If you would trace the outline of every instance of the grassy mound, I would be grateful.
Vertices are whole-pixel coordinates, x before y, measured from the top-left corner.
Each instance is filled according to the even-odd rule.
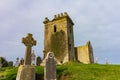
[[[120,80],[120,65],[106,65],[92,64],[88,64],[72,63],[67,63],[61,66],[57,66],[57,80]],[[15,77],[16,79],[17,69],[19,68],[11,67],[7,67],[5,68],[0,68],[0,80],[16,80]],[[44,76],[44,68],[39,66],[36,66],[36,80],[43,80]]]

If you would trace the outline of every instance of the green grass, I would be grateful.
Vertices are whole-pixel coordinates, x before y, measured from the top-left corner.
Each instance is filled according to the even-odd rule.
[[[63,75],[63,80],[66,76],[68,79],[66,80],[120,80],[120,65],[105,65],[91,64],[83,64],[73,63],[69,63],[66,65],[62,66],[58,66],[58,71],[62,69],[61,73],[58,72],[59,75],[60,73],[62,77]]]
[[[108,65],[92,64],[84,64],[76,63],[70,62],[72,63],[67,63],[61,66],[57,66],[57,80],[120,80],[120,65]],[[11,67],[8,67],[4,68],[0,68],[0,80],[15,80],[17,72],[17,70],[18,68]],[[36,66],[36,80],[43,80],[44,76],[44,68],[39,66]]]
[[[7,67],[5,68],[0,68],[0,80],[15,80],[16,75],[17,73],[17,69],[19,68],[11,67]]]

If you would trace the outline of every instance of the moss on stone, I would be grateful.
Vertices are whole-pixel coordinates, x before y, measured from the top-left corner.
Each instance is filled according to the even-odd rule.
[[[57,56],[57,59],[60,59],[58,60],[63,59],[65,50],[66,43],[65,38],[65,33],[62,29],[61,31],[55,32],[56,33],[52,34],[51,39],[51,44],[50,48],[52,52],[54,52],[56,58]]]

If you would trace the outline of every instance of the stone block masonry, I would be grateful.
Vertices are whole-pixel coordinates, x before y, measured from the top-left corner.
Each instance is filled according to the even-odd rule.
[[[44,51],[43,49],[44,56],[44,60],[47,55],[47,54],[49,51],[54,52],[54,54],[56,58],[61,64],[71,61],[79,61],[86,64],[93,63],[94,63],[94,59],[92,46],[90,42],[88,42],[88,44],[84,46],[75,47],[74,44],[74,33],[73,29],[74,24],[72,20],[66,12],[65,13],[61,13],[61,14],[54,15],[54,18],[51,20],[50,20],[46,17],[43,22],[44,24]]]

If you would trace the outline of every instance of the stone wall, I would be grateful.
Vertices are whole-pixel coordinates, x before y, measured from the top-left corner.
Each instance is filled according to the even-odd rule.
[[[90,41],[89,42],[88,41],[86,45],[82,46],[81,46],[74,48],[74,36],[73,27],[74,23],[73,22],[67,13],[65,13],[67,12],[63,13],[53,16],[55,17],[51,20],[50,20],[46,17],[44,21],[43,20],[44,26],[44,51],[43,49],[44,55],[44,60],[48,52],[54,52],[54,54],[56,58],[59,62],[64,63],[66,62],[78,60],[79,61],[87,64],[90,63],[94,63],[93,51]]]
[[[81,62],[86,64],[93,63],[94,63],[93,49],[92,48],[90,41],[88,41],[86,45],[77,47],[75,47],[75,51],[76,59],[77,60]]]
[[[75,56],[74,51],[74,42],[73,29],[73,25],[74,25],[72,21],[67,13],[62,14],[64,13],[56,15],[55,15],[53,19],[54,20],[50,20],[47,18],[46,17],[43,23],[44,23],[44,52],[43,50],[44,54],[44,59],[49,51],[55,52],[54,53],[55,57],[62,63],[68,62],[69,61],[74,60]]]

